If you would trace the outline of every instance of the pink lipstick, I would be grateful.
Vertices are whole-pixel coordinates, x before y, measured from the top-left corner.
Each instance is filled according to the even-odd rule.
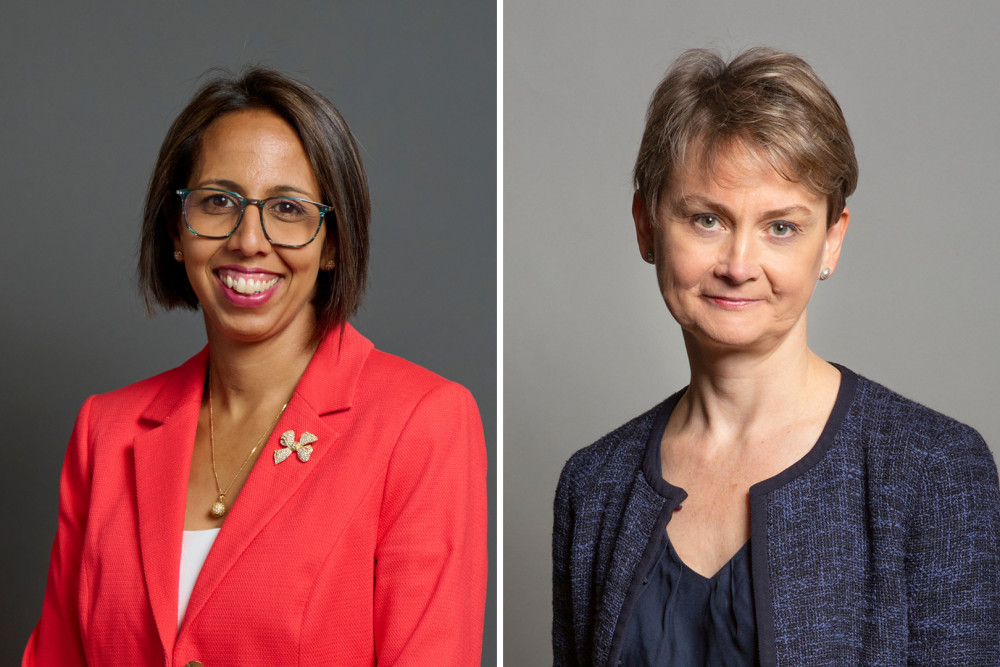
[[[229,265],[215,270],[215,275],[223,295],[230,303],[242,307],[252,307],[261,305],[270,300],[276,292],[278,285],[281,281],[281,276],[272,272],[259,269]]]

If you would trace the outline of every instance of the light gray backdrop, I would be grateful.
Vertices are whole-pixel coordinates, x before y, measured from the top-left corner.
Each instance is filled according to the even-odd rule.
[[[1,102],[0,109],[0,263],[6,275],[0,331],[0,403],[3,453],[0,477],[0,664],[19,664],[20,653],[40,612],[48,559],[56,524],[59,469],[77,409],[88,394],[112,390],[181,363],[205,344],[201,314],[177,312],[146,319],[134,285],[135,247],[143,193],[162,137],[211,65],[238,69],[248,63],[270,64],[317,87],[339,107],[361,145],[370,180],[373,209],[371,282],[367,300],[355,323],[376,345],[468,386],[479,402],[490,452],[490,488],[495,490],[496,404],[496,7],[452,0],[415,3],[371,1],[201,2],[154,3],[123,1],[97,3],[9,3],[0,22]],[[495,664],[495,584],[490,583],[483,664]]]
[[[592,0],[506,1],[504,15],[504,583],[504,659],[510,665],[549,664],[551,504],[560,469],[569,455],[687,384],[688,370],[679,331],[659,297],[652,268],[640,259],[633,236],[630,175],[650,94],[671,62],[687,47],[716,47],[727,55],[758,44],[799,52],[815,68],[841,102],[856,144],[861,172],[859,189],[849,201],[852,221],[836,276],[817,287],[810,309],[810,342],[817,353],[978,428],[997,453],[1000,442],[997,257],[1000,246],[1000,189],[998,179],[1000,84],[1000,6],[994,3],[733,1],[608,3]]]

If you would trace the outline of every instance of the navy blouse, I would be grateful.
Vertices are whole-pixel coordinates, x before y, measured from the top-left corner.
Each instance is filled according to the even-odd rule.
[[[757,664],[756,653],[757,644],[748,542],[710,579],[685,566],[668,539],[663,539],[664,547],[658,560],[646,577],[628,626],[622,654],[622,665],[629,667],[691,667],[720,666],[743,667]]]

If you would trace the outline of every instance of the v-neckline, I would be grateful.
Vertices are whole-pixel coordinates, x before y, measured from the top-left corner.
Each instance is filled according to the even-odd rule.
[[[707,577],[687,565],[674,548],[669,536],[666,536],[666,549],[670,558],[674,560],[683,572],[691,574],[706,584],[711,584],[716,582],[724,572],[733,568],[734,564],[738,562],[740,558],[745,558],[749,551],[750,545],[749,539],[712,575]]]

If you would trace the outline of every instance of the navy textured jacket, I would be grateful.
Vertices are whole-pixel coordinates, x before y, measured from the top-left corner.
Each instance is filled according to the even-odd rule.
[[[761,664],[802,666],[889,665],[1000,666],[1000,492],[994,460],[978,432],[842,368],[841,388],[829,421],[812,451],[787,470],[751,487],[751,558]],[[645,576],[662,548],[667,520],[686,494],[661,478],[658,439],[680,393],[575,454],[562,471],[555,502],[553,647],[556,665],[612,665],[618,662],[629,617]]]

